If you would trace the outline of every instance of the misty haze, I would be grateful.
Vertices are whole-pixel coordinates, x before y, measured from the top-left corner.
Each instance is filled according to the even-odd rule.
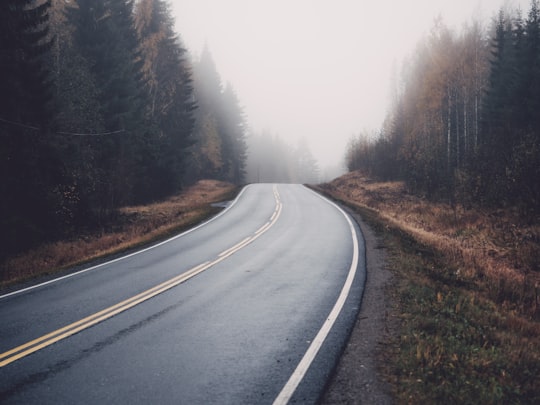
[[[2,403],[122,402],[193,403],[540,403],[540,23],[540,0],[1,0],[0,5],[0,317],[0,398]]]

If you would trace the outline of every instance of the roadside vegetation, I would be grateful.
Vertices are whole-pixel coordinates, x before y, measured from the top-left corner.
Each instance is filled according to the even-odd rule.
[[[459,31],[451,30],[440,20],[436,21],[431,32],[420,41],[416,50],[403,65],[402,75],[396,75],[391,91],[392,104],[379,133],[365,132],[351,139],[346,152],[346,163],[350,171],[361,170],[378,179],[405,181],[409,190],[432,200],[442,200],[468,207],[481,205],[485,207],[518,208],[522,217],[537,218],[540,213],[540,99],[540,0],[531,0],[527,14],[519,10],[503,9],[490,26],[477,22],[466,25]]]
[[[114,221],[120,207],[148,204],[173,196],[182,188],[195,184],[198,180],[210,178],[237,184],[243,184],[245,172],[247,124],[233,87],[223,85],[208,48],[196,60],[190,56],[177,32],[170,4],[164,0],[73,0],[1,0],[0,5],[0,136],[2,143],[0,150],[0,227],[5,230],[0,235],[0,262],[50,241],[74,237],[87,228],[99,229]]]
[[[394,297],[394,314],[399,320],[399,327],[385,345],[384,358],[380,362],[384,375],[392,385],[396,403],[540,403],[540,288],[539,258],[540,254],[540,225],[539,221],[524,220],[510,209],[466,209],[461,206],[431,202],[409,193],[403,182],[376,182],[358,172],[354,172],[321,186],[320,190],[358,211],[381,235],[389,252],[389,265],[397,281],[391,288],[390,295]]]
[[[221,209],[211,204],[233,199],[239,188],[229,183],[211,180],[202,180],[179,194],[165,200],[147,205],[125,207],[118,210],[117,215],[109,220],[99,231],[89,231],[72,238],[44,244],[0,263],[0,287],[36,277],[57,272],[61,270],[140,247],[176,234],[197,224],[217,213]]]
[[[540,123],[538,109],[540,98],[540,0],[531,0],[527,12],[505,8],[491,24],[472,22],[456,32],[438,20],[396,77],[392,87],[392,105],[380,131],[374,134],[364,133],[350,140],[346,153],[346,163],[351,173],[323,186],[324,191],[358,210],[381,231],[390,252],[390,265],[399,283],[393,287],[395,311],[401,322],[399,330],[389,345],[393,349],[384,365],[389,380],[393,383],[397,403],[540,403],[540,181]]]

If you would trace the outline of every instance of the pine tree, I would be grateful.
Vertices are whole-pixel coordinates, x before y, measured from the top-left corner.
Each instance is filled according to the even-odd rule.
[[[519,74],[515,67],[517,62],[516,45],[516,38],[512,20],[510,20],[501,9],[495,30],[495,35],[492,40],[491,63],[487,93],[484,100],[482,131],[479,153],[479,159],[476,166],[476,170],[482,181],[481,195],[489,202],[496,202],[509,193],[507,175],[515,133],[512,129],[516,120],[516,95],[518,91]]]
[[[0,227],[5,230],[0,238],[3,254],[16,252],[40,240],[49,233],[54,234],[56,230],[54,218],[56,206],[51,189],[59,175],[57,158],[49,143],[50,128],[53,124],[54,113],[51,103],[51,90],[49,74],[44,61],[52,43],[48,39],[48,11],[50,7],[50,1],[38,3],[31,0],[3,0],[0,4],[0,138],[2,144],[0,152]]]
[[[240,184],[244,181],[247,150],[245,135],[245,118],[241,109],[237,95],[231,85],[228,85],[223,93],[220,103],[218,117],[219,117],[218,124],[222,139],[222,156],[224,163],[223,172],[224,180],[230,181],[236,184]]]
[[[4,123],[8,121],[41,127],[46,126],[50,119],[51,110],[47,108],[51,97],[48,72],[43,63],[43,58],[50,48],[51,42],[47,41],[48,29],[48,10],[51,4],[50,0],[36,7],[35,0],[3,0],[0,5],[0,93],[2,97],[0,101],[0,113]]]
[[[198,109],[195,112],[194,144],[190,151],[186,182],[193,182],[202,178],[208,178],[225,179],[224,172],[225,159],[222,155],[223,147],[222,127],[219,118],[220,103],[222,96],[222,87],[220,78],[208,46],[205,46],[198,61],[194,64],[194,94]]]
[[[149,100],[146,112],[155,129],[155,134],[146,144],[151,151],[146,156],[146,164],[149,168],[145,181],[140,185],[147,191],[141,192],[154,198],[174,192],[181,186],[186,160],[186,149],[193,144],[192,135],[194,123],[193,112],[195,108],[191,75],[191,68],[185,56],[186,52],[174,30],[174,22],[167,4],[162,0],[143,0],[137,5],[136,16],[136,24],[141,44],[141,53],[143,61],[143,76],[148,90]]]
[[[53,0],[50,11],[49,26],[50,35],[54,42],[47,61],[51,71],[54,107],[56,111],[56,127],[57,131],[52,140],[55,148],[62,161],[62,180],[54,187],[59,197],[58,222],[62,224],[66,232],[71,232],[75,227],[88,226],[95,222],[94,208],[99,200],[95,192],[100,180],[100,170],[96,163],[96,141],[91,137],[70,135],[74,133],[92,134],[105,132],[104,123],[96,80],[92,74],[90,64],[80,53],[74,43],[73,26],[68,23],[66,13],[69,4],[63,0]]]
[[[104,128],[110,135],[97,138],[93,145],[96,152],[96,164],[99,168],[100,174],[96,189],[98,199],[97,208],[101,216],[110,214],[119,205],[131,203],[135,200],[135,184],[145,167],[139,163],[144,159],[145,147],[145,138],[150,130],[148,123],[144,119],[143,109],[146,95],[143,89],[138,40],[133,19],[133,2],[128,0],[77,0],[75,5],[68,10],[68,19],[74,27],[74,45],[81,56],[86,60],[96,84],[100,106],[100,114],[103,118]]]
[[[211,53],[209,48],[206,44],[194,69],[196,82],[195,87],[197,101],[201,111],[212,111],[216,112],[223,89],[220,77]]]
[[[513,121],[512,116],[514,109],[512,105],[517,80],[515,67],[516,63],[515,43],[513,33],[512,22],[501,9],[499,16],[493,41],[492,50],[491,67],[489,81],[489,86],[485,102],[484,114],[487,137],[483,140],[486,147],[495,149],[509,140],[504,140],[504,133],[511,121]]]
[[[531,6],[525,28],[526,36],[524,51],[526,55],[524,59],[526,68],[525,77],[527,92],[524,98],[527,102],[525,107],[530,121],[530,129],[534,131],[540,137],[540,105],[540,2],[537,0],[531,0]]]
[[[194,173],[194,177],[198,178],[205,173],[212,172],[201,165],[202,162],[220,160],[219,172],[214,175],[219,179],[236,183],[243,182],[245,174],[246,155],[247,155],[245,119],[236,94],[233,88],[229,85],[223,90],[220,78],[208,47],[205,47],[198,62],[195,66],[195,96],[198,104],[196,128],[195,132],[197,143],[194,149],[193,157],[195,161],[191,167],[201,167],[200,173]],[[212,138],[204,134],[205,128],[216,128],[220,146],[219,156],[211,159],[203,155],[210,150],[203,142]],[[212,126],[202,124],[212,122]]]
[[[513,128],[514,134],[514,142],[512,146],[512,153],[508,173],[508,181],[511,185],[508,200],[518,204],[524,210],[538,213],[540,209],[540,184],[538,180],[540,173],[540,49],[540,5],[538,0],[532,0],[530,10],[525,24],[523,38],[518,49],[519,59],[516,68],[520,71],[519,94],[516,102],[519,115]]]

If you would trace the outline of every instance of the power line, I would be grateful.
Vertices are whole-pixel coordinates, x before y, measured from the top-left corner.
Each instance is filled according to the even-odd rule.
[[[125,128],[118,130],[98,133],[78,133],[72,132],[60,131],[54,132],[59,135],[76,136],[84,137],[85,136],[105,136],[118,134],[126,132]],[[5,119],[0,117],[0,122],[3,122],[12,125],[27,129],[30,129],[36,131],[40,131],[41,129],[37,127],[26,124]]]
[[[65,132],[61,131],[55,133],[61,135],[80,136],[104,136],[117,134],[122,133],[127,131],[125,129],[121,129],[119,130],[114,131],[99,133],[77,133]]]
[[[21,123],[8,120],[4,119],[0,117],[0,121],[5,123],[17,126],[28,129],[33,129],[31,130],[39,131],[40,129],[36,127]]]

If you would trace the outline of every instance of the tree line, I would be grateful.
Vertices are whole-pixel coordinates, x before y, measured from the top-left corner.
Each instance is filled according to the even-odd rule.
[[[1,0],[0,5],[0,193],[1,258],[18,252],[44,240],[69,235],[76,229],[105,227],[120,206],[149,202],[175,193],[185,185],[207,176],[237,183],[244,179],[247,148],[245,138],[245,118],[232,86],[223,86],[207,48],[198,61],[192,61],[174,29],[174,22],[167,0]]]
[[[532,0],[530,9],[524,18],[520,11],[506,12],[501,10],[493,24],[487,30],[476,21],[458,33],[452,32],[439,20],[411,57],[404,64],[401,80],[395,80],[392,91],[392,107],[379,133],[374,136],[366,132],[350,140],[346,153],[346,162],[349,170],[363,170],[378,178],[404,180],[412,191],[434,198],[467,204],[476,203],[493,206],[517,206],[527,213],[540,212],[540,67],[540,10],[538,0]]]
[[[312,154],[306,140],[300,140],[296,146],[292,146],[277,135],[273,135],[267,131],[263,131],[259,133],[252,133],[248,138],[249,154],[246,167],[247,179],[250,183],[304,183],[315,184],[319,182],[320,176],[320,171],[318,163]]]

